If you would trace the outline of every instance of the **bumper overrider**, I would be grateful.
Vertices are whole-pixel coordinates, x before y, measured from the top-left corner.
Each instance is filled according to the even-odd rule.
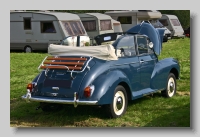
[[[81,100],[77,99],[77,92],[74,92],[74,99],[71,100],[67,99],[56,98],[56,99],[45,97],[37,96],[32,97],[30,92],[28,91],[27,90],[27,94],[22,96],[22,99],[27,101],[27,102],[31,101],[38,102],[55,103],[62,104],[74,104],[74,107],[77,107],[79,105],[97,105],[98,101],[89,101]]]

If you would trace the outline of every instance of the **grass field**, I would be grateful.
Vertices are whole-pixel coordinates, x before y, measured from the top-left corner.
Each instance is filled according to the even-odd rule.
[[[140,99],[135,100],[129,102],[127,111],[125,115],[119,118],[115,119],[111,119],[107,118],[102,108],[95,107],[89,106],[79,106],[75,108],[71,105],[72,106],[65,105],[60,111],[54,112],[44,112],[40,109],[36,110],[39,104],[34,102],[27,103],[20,97],[26,93],[26,87],[29,82],[38,74],[37,68],[41,62],[48,53],[29,53],[29,54],[17,52],[11,52],[10,55],[10,126],[13,127],[190,127],[190,41],[189,37],[184,39],[173,39],[163,44],[162,55],[158,57],[161,59],[169,57],[173,57],[178,59],[180,63],[181,67],[181,73],[180,77],[181,79],[177,81],[177,95],[170,99],[162,97],[160,93],[156,93],[152,96],[146,96]]]

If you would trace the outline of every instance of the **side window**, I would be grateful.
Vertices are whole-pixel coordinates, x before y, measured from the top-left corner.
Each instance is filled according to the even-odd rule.
[[[96,31],[96,21],[94,20],[90,20],[88,21],[82,21],[84,27],[86,31]]]
[[[117,21],[118,21],[122,24],[132,24],[132,17],[130,16],[122,16],[118,17]]]
[[[148,48],[148,42],[146,37],[144,36],[137,36],[137,39],[138,51],[140,55],[143,54],[144,54],[148,53],[149,49]]]
[[[117,39],[113,44],[114,45],[116,45],[116,53],[118,57],[126,57],[135,56],[136,54],[134,40],[134,36],[124,36],[122,37]]]
[[[100,26],[102,31],[105,30],[112,30],[111,21],[112,20],[100,20]]]
[[[56,33],[56,32],[53,22],[41,22],[41,33]]]
[[[31,18],[24,18],[24,30],[30,30],[31,28]]]

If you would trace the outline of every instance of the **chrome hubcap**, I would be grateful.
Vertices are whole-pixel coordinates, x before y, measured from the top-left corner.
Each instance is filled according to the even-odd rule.
[[[170,92],[173,92],[174,90],[174,83],[172,81],[170,84]]]
[[[171,98],[174,94],[175,90],[175,82],[173,78],[171,77],[168,82],[168,94]]]
[[[30,47],[26,47],[26,53],[30,53],[31,52],[31,48]]]
[[[123,105],[123,101],[122,97],[118,97],[116,102],[116,106],[119,111],[121,109]]]
[[[116,115],[121,115],[123,112],[125,107],[125,103],[124,100],[125,102],[125,97],[123,92],[122,91],[118,91],[118,93],[117,91],[114,97],[113,104],[113,109]]]

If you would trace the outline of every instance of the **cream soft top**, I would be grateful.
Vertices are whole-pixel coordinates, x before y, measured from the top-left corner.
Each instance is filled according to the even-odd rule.
[[[99,59],[106,60],[117,60],[118,58],[115,53],[115,50],[113,46],[111,45],[107,45],[91,46],[78,47],[70,46],[66,46],[60,45],[50,44],[48,48],[48,53],[51,55],[59,55],[76,56],[91,56]]]

